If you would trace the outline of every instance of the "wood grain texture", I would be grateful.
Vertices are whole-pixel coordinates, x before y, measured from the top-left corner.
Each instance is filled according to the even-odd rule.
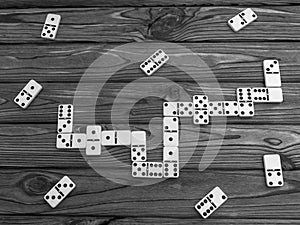
[[[289,171],[284,173],[285,179],[285,187],[273,189],[265,187],[263,171],[229,171],[199,172],[193,171],[183,172],[179,179],[170,179],[157,184],[145,187],[122,186],[111,182],[100,176],[90,169],[72,170],[24,169],[22,170],[9,170],[1,171],[0,188],[0,214],[26,214],[33,215],[88,216],[92,215],[99,216],[124,218],[129,217],[162,217],[178,219],[194,219],[200,221],[200,216],[192,206],[215,186],[219,185],[229,197],[228,201],[214,213],[213,219],[239,219],[243,218],[252,219],[300,219],[299,193],[300,171]],[[57,208],[50,210],[49,206],[43,201],[43,196],[64,174],[68,175],[78,186]]]
[[[260,225],[269,225],[280,224],[299,225],[300,220],[296,219],[234,219],[221,219],[223,218],[215,219],[204,220],[197,218],[188,218],[184,219],[151,217],[128,217],[124,218],[112,217],[101,217],[93,216],[89,217],[85,216],[68,216],[27,216],[1,216],[0,221],[2,225],[38,225],[42,224],[53,225],[128,225],[157,224],[168,225],[173,224],[184,225],[188,224],[193,225],[203,224],[214,225],[235,224],[239,225],[243,224],[248,225],[253,225],[254,223]]]
[[[1,0],[0,2],[1,8],[33,8],[37,7],[41,8],[56,7],[54,8],[64,7],[68,7],[72,8],[79,7],[114,7],[133,6],[137,7],[146,6],[196,6],[211,5],[217,6],[221,5],[228,6],[234,6],[238,5],[245,6],[245,5],[250,6],[273,5],[290,5],[294,6],[299,5],[299,3],[291,0],[275,0],[271,2],[267,0],[245,0],[241,1],[237,0],[217,0],[213,1],[205,0],[174,0],[176,1],[166,0],[162,1],[156,0],[145,0],[141,1],[137,0],[125,0],[127,1],[119,0],[112,1],[110,0],[60,0],[62,1],[50,0],[45,1],[37,0],[19,0],[21,1],[13,0],[7,1]]]
[[[152,7],[148,7],[134,8],[130,7],[110,8],[78,8],[44,9],[0,10],[0,17],[3,29],[0,30],[0,43],[31,43],[48,44],[54,42],[39,38],[41,30],[47,13],[56,13],[62,16],[61,24],[57,35],[56,42],[124,42],[143,41],[148,39],[178,42],[200,42],[207,41],[212,42],[235,41],[299,41],[300,35],[300,18],[299,16],[300,6],[270,6],[266,7],[257,7],[253,8],[258,15],[259,19],[255,22],[240,32],[236,33],[231,30],[227,24],[228,20],[243,9],[239,7]]]
[[[211,125],[206,127],[201,128],[201,134],[199,139],[189,139],[191,130],[181,131],[180,135],[182,140],[190,140],[180,142],[180,156],[182,164],[189,156],[193,155],[186,165],[184,166],[183,170],[197,170],[201,159],[208,146],[212,149],[216,149],[220,148],[219,153],[209,167],[210,170],[220,169],[231,170],[263,170],[263,165],[262,158],[264,154],[272,154],[276,153],[281,155],[283,169],[287,171],[300,169],[300,152],[299,148],[300,142],[300,129],[298,125],[287,125],[270,125],[227,125],[224,138],[222,134],[222,129],[214,128],[215,132],[211,134]],[[55,148],[56,136],[56,125],[40,125],[34,124],[20,125],[6,125],[2,124],[0,131],[0,165],[3,167],[38,167],[71,168],[88,168],[89,166],[79,150],[59,150]],[[141,129],[147,131],[147,140],[153,139],[158,140],[158,146],[148,146],[148,156],[149,160],[162,161],[162,135],[159,123],[157,129],[151,134],[147,125],[132,125],[133,130]],[[127,147],[115,147],[107,149],[115,158],[127,165],[131,165],[130,156],[130,149]],[[96,162],[106,164],[113,169],[113,159],[104,157],[100,157]],[[203,165],[209,164],[209,160],[203,160]],[[85,132],[85,128],[77,128],[78,131]],[[103,126],[104,129],[112,128],[109,126]],[[219,140],[223,140],[221,147]],[[209,142],[210,137],[213,141]]]
[[[105,54],[110,50],[123,45],[121,44],[107,44],[77,43],[63,44],[54,42],[50,44],[42,45],[29,44],[25,45],[0,45],[0,83],[24,83],[31,79],[35,79],[43,83],[53,82],[78,83],[85,71],[96,59]],[[299,74],[300,68],[300,47],[297,42],[270,42],[224,43],[181,43],[180,45],[192,51],[206,63],[220,83],[226,88],[226,84],[237,83],[252,83],[259,86],[264,85],[262,61],[266,59],[275,58],[279,60],[283,85],[283,88],[289,88],[290,83],[300,83],[300,78]],[[131,65],[124,68],[116,73],[111,80],[113,82],[128,82],[145,76],[136,62]],[[185,82],[189,81],[188,76],[180,70],[172,66],[166,65],[159,70],[152,79],[159,76],[171,79],[176,82]],[[209,75],[205,76],[207,70],[199,65],[193,65],[188,72],[197,75],[193,68],[196,67],[203,72],[197,81],[201,81],[202,85],[213,81]],[[90,82],[104,82],[103,68],[90,67],[98,71]],[[128,55],[133,55],[142,50],[145,45],[136,43],[136,50],[128,51]],[[118,67],[121,62],[117,55],[110,55],[115,61]],[[176,51],[176,49],[164,49],[167,53]],[[171,57],[184,57],[184,54],[180,55],[172,54]]]

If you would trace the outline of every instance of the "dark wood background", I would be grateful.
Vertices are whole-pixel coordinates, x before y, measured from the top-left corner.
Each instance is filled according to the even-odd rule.
[[[0,0],[0,139],[0,224],[61,225],[142,224],[300,224],[300,46],[300,1],[234,0],[164,0],[115,0],[47,0]],[[229,118],[224,142],[218,155],[210,167],[204,172],[198,172],[197,167],[209,134],[209,126],[202,128],[203,134],[201,141],[192,140],[179,150],[184,153],[192,146],[199,146],[190,162],[183,168],[179,179],[170,179],[155,185],[144,187],[130,187],[113,183],[101,177],[88,166],[78,150],[60,151],[55,148],[57,106],[61,103],[71,103],[77,84],[85,70],[96,58],[110,49],[123,43],[141,42],[147,40],[160,40],[180,43],[203,57],[218,79],[227,99],[235,99],[235,88],[245,86],[263,86],[262,60],[275,57],[280,60],[285,103],[275,105],[261,104],[256,106],[256,116],[250,119]],[[217,184],[229,195],[229,200],[206,221],[193,209],[195,203]],[[266,188],[261,156],[268,153],[277,153],[281,155],[284,171],[285,186],[279,188]],[[104,124],[109,116],[111,105],[118,91],[131,78],[142,74],[136,65],[121,71],[116,79],[111,82],[112,90],[104,92],[98,123]],[[51,209],[43,200],[43,195],[64,175],[69,175],[78,186],[67,199],[55,209]],[[30,78],[40,82],[45,89],[25,112],[13,103],[13,99]],[[252,7],[258,15],[258,21],[238,33],[234,33],[226,24],[227,20],[246,7]],[[62,21],[56,41],[47,41],[39,37],[47,13],[56,13],[62,15]],[[138,114],[131,116],[139,127],[147,127],[147,119],[161,114],[161,101],[151,101],[137,106]],[[161,72],[162,76],[171,77],[193,94],[198,91],[179,71],[175,72],[167,66]],[[129,159],[130,152],[126,149],[119,148],[115,155],[120,158]],[[93,94],[87,90],[83,97]],[[124,122],[120,114],[120,123]],[[220,138],[216,132],[215,139]]]

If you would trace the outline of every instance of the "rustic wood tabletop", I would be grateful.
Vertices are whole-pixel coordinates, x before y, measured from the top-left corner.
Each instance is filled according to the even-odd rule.
[[[146,224],[300,224],[300,71],[300,1],[282,0],[243,0],[212,1],[204,0],[143,0],[112,1],[108,0],[50,0],[46,1],[28,0],[0,0],[0,113],[1,117],[0,136],[0,225],[31,224],[55,225]],[[201,127],[201,139],[182,143],[180,150],[183,155],[192,147],[198,146],[191,159],[180,172],[179,179],[169,179],[153,185],[141,187],[126,186],[112,182],[96,173],[86,162],[78,150],[61,151],[55,148],[58,104],[72,103],[77,85],[85,71],[95,59],[116,46],[132,42],[140,42],[154,40],[178,43],[202,57],[218,79],[225,99],[234,100],[236,87],[264,87],[262,60],[276,57],[280,62],[284,102],[280,104],[260,104],[256,106],[256,115],[251,118],[228,118],[225,137],[218,155],[205,172],[198,172],[198,165],[209,136],[214,135],[216,140],[221,138],[218,133],[210,134],[210,125]],[[97,123],[107,125],[113,101],[121,87],[142,73],[137,64],[125,68],[109,81],[110,89],[103,91],[97,106]],[[209,218],[205,220],[193,209],[194,205],[215,186],[220,186],[229,197],[228,201]],[[278,188],[266,188],[262,156],[269,153],[280,154],[284,172],[285,186]],[[149,118],[162,115],[162,101],[158,99],[148,99],[136,105],[131,117],[131,125],[147,130]],[[42,199],[45,194],[64,175],[69,176],[78,186],[57,208],[53,209]],[[12,101],[29,79],[34,79],[43,85],[43,90],[26,111],[20,108]],[[228,19],[249,6],[258,14],[258,20],[235,34],[226,24]],[[159,71],[160,75],[174,80],[193,96],[200,91],[184,73],[167,65]],[[47,13],[61,14],[62,19],[56,40],[52,41],[39,38]],[[130,149],[118,147],[113,154],[118,158],[130,162]],[[95,90],[87,90],[81,94],[86,99]],[[161,149],[157,149],[152,156],[154,160],[159,158]],[[125,105],[130,95],[123,96]],[[119,122],[124,123],[125,119],[120,115]],[[208,76],[202,83],[211,82]],[[169,94],[167,88],[160,95]]]

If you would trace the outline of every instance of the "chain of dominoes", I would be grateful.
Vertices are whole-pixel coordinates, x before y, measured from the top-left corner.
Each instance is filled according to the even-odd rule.
[[[58,116],[56,145],[57,149],[85,149],[86,156],[101,156],[101,146],[130,146],[131,150],[132,170],[132,176],[138,178],[179,178],[179,117],[192,117],[192,120],[195,125],[205,125],[210,123],[210,117],[229,116],[251,117],[255,115],[254,103],[278,103],[283,102],[283,96],[281,86],[281,81],[279,61],[273,60],[263,60],[263,66],[265,82],[265,87],[241,88],[237,88],[237,101],[209,101],[208,96],[204,95],[194,95],[191,102],[163,102],[163,162],[147,162],[146,131],[116,130],[108,130],[102,131],[101,125],[90,125],[86,127],[86,133],[73,133],[73,119],[74,109],[72,104],[62,104],[58,106]],[[207,218],[218,208],[227,201],[228,197],[219,187],[215,187],[195,205],[195,208],[203,218]],[[284,185],[280,155],[276,154],[262,156],[265,170],[266,184],[269,187],[280,187]],[[74,182],[68,177],[64,176],[44,197],[45,201],[53,208],[62,202],[76,186]],[[14,99],[14,102],[22,108],[26,109],[42,90],[42,86],[34,80],[30,80]],[[163,50],[159,49],[143,62],[139,67],[146,75],[151,76],[169,60],[169,57]],[[252,9],[247,8],[232,18],[228,20],[228,24],[236,33],[257,19],[257,16]],[[48,14],[41,33],[41,37],[46,39],[55,40],[61,20],[61,16],[56,14]]]

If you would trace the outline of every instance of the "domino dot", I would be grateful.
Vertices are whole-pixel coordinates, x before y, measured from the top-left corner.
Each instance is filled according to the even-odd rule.
[[[14,100],[17,102],[20,100],[18,98]]]
[[[44,197],[48,200],[49,198],[49,196]]]
[[[55,31],[55,28],[52,28],[53,31]]]
[[[230,23],[233,23],[233,20],[230,20]]]
[[[203,214],[203,215],[205,218],[207,214],[206,213],[205,211]]]
[[[170,136],[169,141],[173,141],[173,138],[171,137]]]
[[[95,146],[93,146],[92,145],[91,150],[95,150]]]
[[[274,64],[277,64],[277,61],[274,61]]]
[[[225,195],[224,195],[222,195],[222,199],[224,199],[225,201],[226,197]]]
[[[210,210],[208,209],[205,211],[208,213],[210,213]]]
[[[273,183],[274,182],[269,182],[269,186],[270,184],[272,187]]]
[[[106,136],[106,140],[110,140],[110,136]]]
[[[145,157],[143,156],[140,158],[143,160],[145,160]]]
[[[282,182],[280,181],[277,183],[280,185],[282,185]]]
[[[138,156],[142,155],[138,152],[137,155]]]
[[[205,198],[204,203],[207,203],[207,199],[206,200]]]
[[[52,31],[48,30],[47,33],[50,33]]]
[[[144,152],[145,150],[145,148],[141,148],[141,151]]]
[[[54,194],[52,197],[53,201],[55,198]]]
[[[212,198],[213,198],[213,194],[210,194],[209,197]]]
[[[202,207],[199,205],[196,206],[198,210],[199,209]]]
[[[210,210],[213,210],[214,209],[212,205],[210,208]]]
[[[175,118],[173,118],[173,121],[176,122],[178,120]]]
[[[51,21],[54,21],[54,18],[52,16]]]
[[[24,96],[24,93],[22,91],[21,96]]]
[[[254,14],[251,16],[255,18],[257,16]]]
[[[280,176],[282,174],[279,172],[278,171],[277,176]]]
[[[199,204],[202,206],[204,206],[204,203],[202,202]]]

